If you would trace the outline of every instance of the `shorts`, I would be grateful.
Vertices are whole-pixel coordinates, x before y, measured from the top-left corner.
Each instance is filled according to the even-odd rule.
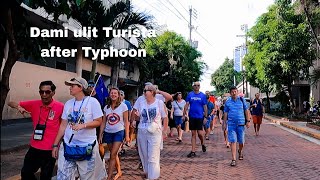
[[[123,142],[124,138],[124,130],[122,130],[115,133],[112,133],[104,132],[103,137],[103,143],[111,144],[115,142]]]
[[[245,136],[245,126],[229,125],[228,126],[228,131],[227,129],[228,135],[228,140],[231,144],[232,143],[238,142],[240,144],[244,144],[245,140],[244,138]]]
[[[203,122],[204,118],[191,118],[190,116],[189,121],[189,129],[192,130],[203,130]]]
[[[205,125],[204,123],[204,128],[207,129],[211,128],[210,127],[210,125],[214,117],[215,116],[211,116],[207,118],[207,121]]]
[[[181,126],[183,122],[182,117],[183,116],[174,116],[173,118],[175,122],[176,127]]]
[[[262,124],[262,118],[263,116],[252,115],[253,123],[256,124]]]
[[[171,128],[175,128],[176,126],[175,121],[173,119],[169,118],[169,124],[168,124],[170,128],[171,130]]]

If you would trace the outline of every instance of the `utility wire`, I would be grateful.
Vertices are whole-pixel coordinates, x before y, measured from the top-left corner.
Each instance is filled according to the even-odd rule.
[[[188,14],[189,12],[182,4],[179,0],[177,0],[180,5],[187,11]]]
[[[167,9],[177,17],[178,19],[182,20],[184,20],[180,18],[182,17],[180,17],[174,12],[166,5],[160,0],[157,1],[160,2],[163,6],[167,7],[165,8]]]
[[[203,39],[211,46],[213,46],[206,38],[201,35],[201,33],[200,33],[196,30],[194,31]]]
[[[181,13],[169,0],[165,0],[178,12],[181,16],[182,17],[189,23],[191,23],[183,16],[185,15],[181,14]],[[160,0],[158,1],[162,2]]]
[[[145,2],[154,9],[162,14],[166,16],[166,14],[151,4],[146,0],[143,1]]]

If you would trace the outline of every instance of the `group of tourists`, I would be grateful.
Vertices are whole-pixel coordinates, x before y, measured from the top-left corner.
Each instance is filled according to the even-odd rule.
[[[193,91],[189,92],[184,100],[182,92],[178,92],[172,95],[166,92],[159,90],[157,86],[149,82],[145,83],[143,94],[135,102],[132,107],[129,101],[125,100],[124,92],[115,87],[108,87],[109,95],[104,103],[97,101],[94,81],[87,82],[84,78],[77,77],[65,82],[65,86],[69,86],[70,94],[74,97],[63,104],[53,99],[57,88],[52,81],[44,81],[40,83],[39,88],[40,100],[33,100],[7,103],[10,107],[15,108],[22,114],[30,114],[34,129],[30,143],[30,147],[25,157],[21,173],[22,180],[30,180],[35,179],[35,173],[41,168],[40,179],[51,179],[56,161],[58,166],[57,175],[57,180],[72,180],[76,178],[97,180],[104,179],[118,179],[122,174],[119,156],[124,144],[130,144],[132,131],[136,132],[136,144],[143,171],[146,179],[158,179],[160,175],[160,152],[163,148],[163,140],[168,137],[169,126],[177,129],[177,142],[182,143],[184,130],[191,130],[191,150],[187,157],[191,158],[196,157],[196,145],[197,135],[200,140],[202,152],[207,152],[206,140],[220,121],[224,135],[224,140],[227,148],[231,147],[232,155],[231,166],[236,166],[236,151],[239,160],[243,160],[243,150],[245,139],[245,126],[249,128],[251,119],[253,120],[256,134],[258,137],[263,113],[263,106],[258,93],[249,108],[242,97],[238,96],[237,87],[230,87],[230,97],[222,99],[213,97],[209,91],[204,93],[200,92],[200,83],[195,81],[192,85]],[[107,144],[107,148],[110,154],[107,169],[104,163],[104,153],[100,151],[103,144]],[[236,149],[236,143],[240,143],[238,151]],[[173,134],[171,130],[169,137]]]

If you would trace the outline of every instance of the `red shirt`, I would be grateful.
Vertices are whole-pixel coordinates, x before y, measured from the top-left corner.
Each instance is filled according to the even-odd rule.
[[[19,103],[19,105],[31,113],[31,118],[33,122],[33,129],[35,129],[38,122],[43,125],[46,123],[46,128],[44,132],[44,135],[42,140],[34,140],[33,137],[33,133],[32,135],[30,143],[31,146],[37,149],[44,150],[52,150],[52,146],[57,135],[60,126],[62,111],[63,113],[63,107],[64,105],[60,102],[53,100],[48,106],[44,106],[41,100],[32,100],[30,101],[23,101]],[[40,117],[40,122],[39,120]],[[47,119],[47,124],[46,122]]]
[[[210,96],[209,99],[209,101],[215,104],[215,97],[214,96]]]

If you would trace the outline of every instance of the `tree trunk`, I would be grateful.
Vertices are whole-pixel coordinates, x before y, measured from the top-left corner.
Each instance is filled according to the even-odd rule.
[[[266,112],[268,112],[269,114],[270,110],[270,99],[269,94],[270,94],[268,90],[266,93],[267,99],[267,101]]]
[[[120,71],[119,62],[118,64],[119,60],[117,60],[116,63],[115,62],[112,66],[111,78],[110,82],[113,86],[117,87],[118,86],[119,72]]]
[[[90,75],[90,80],[94,80],[95,75],[96,71],[97,63],[98,59],[94,60],[92,62],[92,67]]]
[[[316,41],[317,47],[320,47],[320,45],[317,35],[314,30],[311,22],[311,18],[309,14],[305,3],[301,0],[301,3],[303,7],[304,12],[306,16],[306,19],[310,28],[312,34],[315,41]]]
[[[6,8],[1,14],[4,18],[5,31],[9,34],[8,35],[9,49],[8,58],[5,62],[3,71],[1,76],[1,80],[0,85],[1,83],[0,108],[0,118],[2,121],[2,114],[6,99],[10,89],[9,86],[9,80],[12,68],[16,62],[19,57],[17,47],[16,41],[15,40],[13,27],[11,10],[10,8]]]
[[[292,89],[290,88],[292,88],[291,84],[288,84],[287,88],[288,87],[289,100],[290,106],[291,116],[294,115],[295,115],[295,107],[294,100],[292,94]]]

